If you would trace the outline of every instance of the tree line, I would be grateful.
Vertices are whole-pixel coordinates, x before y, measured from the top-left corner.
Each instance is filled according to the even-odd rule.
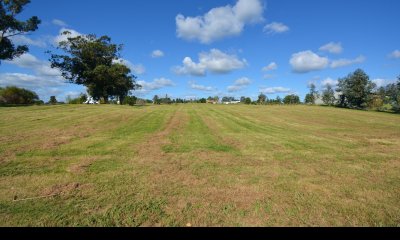
[[[342,78],[339,78],[335,91],[331,85],[327,85],[321,94],[317,91],[314,84],[310,84],[310,92],[306,95],[304,103],[309,104],[314,104],[319,97],[325,105],[345,108],[358,109],[372,109],[382,111],[387,111],[400,112],[400,76],[397,77],[397,82],[388,84],[377,88],[376,84],[372,82],[367,74],[362,69],[358,69]]]

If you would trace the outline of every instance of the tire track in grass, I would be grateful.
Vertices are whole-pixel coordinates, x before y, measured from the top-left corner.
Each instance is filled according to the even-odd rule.
[[[23,152],[18,153],[15,160],[3,163],[0,172],[0,176],[7,174],[17,175],[29,173],[32,174],[43,174],[54,171],[61,173],[66,170],[69,163],[74,163],[78,166],[73,165],[72,168],[81,168],[79,162],[82,162],[82,167],[86,168],[96,159],[109,159],[120,150],[121,146],[134,143],[124,139],[118,141],[114,138],[125,132],[125,137],[131,134],[136,138],[142,137],[148,129],[142,127],[152,122],[148,120],[157,118],[154,116],[167,113],[164,111],[156,112],[153,110],[149,112],[146,112],[138,118],[130,119],[121,126],[117,124],[106,130],[100,131],[86,137],[80,138],[73,138],[61,145],[56,145],[48,149],[38,149],[34,147]],[[152,125],[158,125],[158,122]],[[152,129],[149,131],[156,131]],[[129,139],[132,141],[136,139]]]
[[[166,212],[170,216],[162,221],[164,223],[182,226],[189,222],[194,226],[220,225],[234,220],[244,208],[247,208],[260,197],[255,186],[245,186],[241,180],[248,173],[240,168],[241,160],[237,155],[238,150],[223,140],[204,119],[204,109],[196,108],[187,108],[188,122],[183,128],[176,129],[170,134],[171,144],[163,148],[166,152],[158,166],[158,172],[152,172],[152,182],[156,183],[154,192],[167,196]]]
[[[244,134],[245,132],[249,132],[262,141],[267,142],[276,149],[288,148],[292,150],[307,149],[314,152],[328,152],[335,149],[334,144],[338,144],[335,140],[323,139],[326,141],[321,144],[321,140],[314,137],[314,139],[309,136],[294,130],[278,126],[260,125],[262,124],[259,120],[255,120],[244,116],[243,114],[238,117],[238,115],[230,112],[225,109],[221,111],[210,109],[214,113],[224,119],[223,122],[225,122],[224,126],[234,133]],[[332,145],[327,144],[328,140]],[[251,141],[249,144],[253,144]],[[309,142],[312,141],[312,144]]]

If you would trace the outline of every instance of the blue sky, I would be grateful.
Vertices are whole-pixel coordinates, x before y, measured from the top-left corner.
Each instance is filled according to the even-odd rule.
[[[156,94],[184,98],[196,98],[212,96],[248,96],[255,99],[260,92],[266,93],[269,98],[295,93],[303,99],[308,90],[307,86],[311,81],[321,89],[358,68],[364,69],[373,81],[380,85],[395,81],[400,72],[400,33],[398,29],[400,1],[396,0],[337,0],[333,1],[307,0],[190,0],[151,0],[141,1],[115,0],[111,2],[103,0],[33,0],[17,18],[24,19],[36,14],[42,21],[38,31],[14,40],[30,46],[30,53],[10,62],[3,61],[0,67],[0,86],[15,85],[35,90],[45,102],[52,95],[63,101],[67,95],[75,96],[86,91],[84,87],[65,83],[56,70],[49,68],[47,50],[53,50],[61,30],[68,29],[74,34],[84,34],[109,35],[114,43],[124,43],[122,55],[124,63],[131,67],[143,88],[132,93],[143,98],[151,98]]]

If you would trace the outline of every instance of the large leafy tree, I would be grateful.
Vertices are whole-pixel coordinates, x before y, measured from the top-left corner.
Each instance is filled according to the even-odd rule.
[[[306,93],[305,99],[305,103],[308,104],[312,104],[314,105],[316,100],[319,96],[318,91],[317,92],[315,84],[311,83],[310,87],[309,85],[310,91],[307,95]]]
[[[50,62],[52,67],[60,70],[63,77],[72,83],[86,86],[90,95],[96,99],[103,99],[107,104],[109,97],[118,97],[121,103],[124,99],[130,91],[141,87],[135,82],[136,76],[132,75],[130,69],[119,62],[120,56],[119,52],[122,50],[122,45],[118,45],[111,43],[111,38],[107,36],[102,36],[98,38],[93,34],[71,37],[70,32],[66,31],[61,34],[65,35],[67,40],[59,42],[58,49],[67,54],[51,54]]]
[[[0,88],[0,104],[32,104],[38,101],[39,101],[39,99],[38,95],[34,92],[23,88],[19,88],[14,86],[9,86],[5,88]]]
[[[288,95],[284,97],[283,102],[285,104],[300,104],[300,100],[299,96],[298,96],[294,94],[290,94],[292,95]]]
[[[357,69],[356,71],[348,75],[347,77],[339,79],[338,86],[336,90],[340,95],[339,102],[339,106],[344,107],[355,108],[360,109],[364,109],[368,106],[368,102],[370,99],[372,91],[376,85],[370,81],[369,77],[362,69]]]
[[[23,54],[29,50],[28,46],[22,45],[15,46],[12,41],[12,37],[30,32],[37,30],[38,26],[41,22],[37,16],[34,16],[25,21],[21,21],[16,19],[17,15],[22,12],[23,8],[26,4],[30,3],[30,0],[0,0],[0,64],[2,60],[11,60]]]
[[[334,105],[335,101],[336,101],[334,93],[334,91],[331,85],[328,84],[326,88],[322,93],[322,100],[324,104],[329,106]]]
[[[265,102],[267,101],[267,96],[265,94],[261,93],[260,93],[258,97],[258,98],[257,102],[262,105],[266,103]]]

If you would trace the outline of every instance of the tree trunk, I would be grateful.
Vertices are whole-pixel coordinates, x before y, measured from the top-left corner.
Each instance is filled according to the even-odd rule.
[[[103,97],[104,104],[108,104],[109,103],[108,99],[108,95],[104,96]]]

